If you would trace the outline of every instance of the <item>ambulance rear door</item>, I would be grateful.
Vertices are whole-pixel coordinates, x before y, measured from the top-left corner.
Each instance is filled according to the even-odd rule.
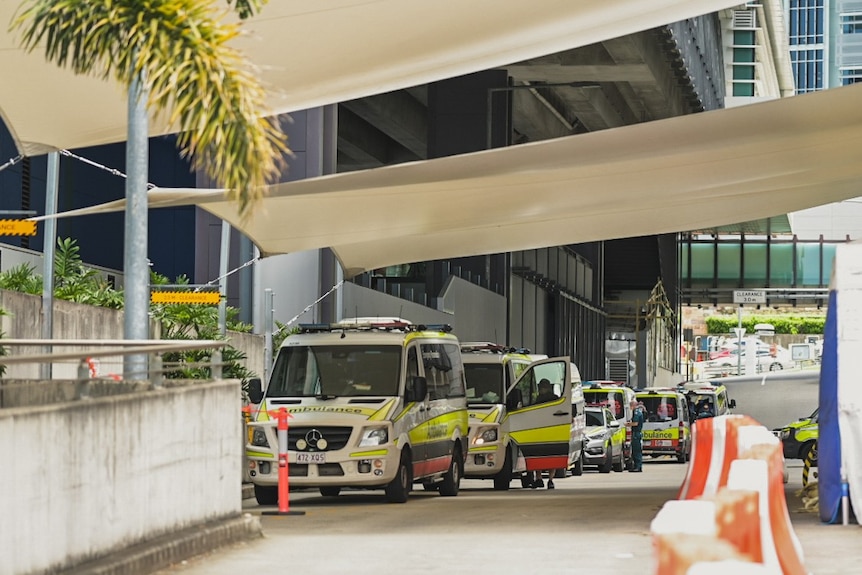
[[[515,441],[524,457],[527,470],[566,469],[569,463],[571,446],[570,441],[572,421],[572,393],[570,363],[569,357],[558,357],[540,360],[531,364],[507,391],[507,414],[511,439]],[[546,379],[550,382],[553,396],[540,396],[539,383]]]

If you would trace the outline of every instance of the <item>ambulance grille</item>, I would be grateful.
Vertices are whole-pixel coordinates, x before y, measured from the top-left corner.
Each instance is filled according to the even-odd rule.
[[[307,426],[303,427],[289,427],[288,432],[288,450],[297,450],[297,441],[301,439],[305,440],[310,433],[315,432],[322,438],[326,440],[326,448],[322,450],[318,449],[305,449],[308,451],[325,451],[340,450],[346,446],[350,437],[352,431],[352,427],[316,426]]]

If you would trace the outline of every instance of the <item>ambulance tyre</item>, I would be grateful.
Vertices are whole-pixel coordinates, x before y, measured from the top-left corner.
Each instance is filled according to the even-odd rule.
[[[578,458],[572,467],[572,476],[583,476],[583,452]]]
[[[319,490],[321,495],[327,497],[336,497],[340,494],[341,488],[336,486],[327,486],[325,487],[320,487]]]
[[[803,445],[800,451],[800,459],[804,461],[810,457],[810,467],[818,467],[817,454],[817,447],[816,442],[812,440]]]
[[[688,459],[687,454],[685,447],[683,447],[683,448],[677,455],[677,463],[681,463],[685,464]]]
[[[462,473],[461,466],[462,459],[460,446],[456,445],[453,451],[449,469],[445,474],[442,481],[439,486],[439,491],[440,495],[449,497],[458,495]]]
[[[387,502],[394,503],[406,503],[413,483],[411,457],[408,449],[403,449],[401,453],[401,457],[396,475],[390,483],[385,488],[385,498]]]
[[[277,486],[262,486],[254,484],[254,491],[255,497],[259,505],[278,505],[278,490]]]
[[[607,456],[605,461],[600,465],[599,470],[600,473],[610,473],[612,469],[613,463],[613,459],[611,450],[610,445],[606,445],[606,450]]]
[[[613,471],[618,472],[623,472],[625,467],[625,460],[624,455],[621,451],[619,458],[619,460],[613,464]]]
[[[511,450],[507,449],[506,455],[503,467],[493,478],[494,488],[496,490],[509,490],[512,477],[512,461]]]

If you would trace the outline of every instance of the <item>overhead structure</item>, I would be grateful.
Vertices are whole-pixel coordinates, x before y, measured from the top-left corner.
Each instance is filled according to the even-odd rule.
[[[565,0],[534,0],[527,9],[519,2],[441,0],[431,3],[415,0],[320,0],[312,3],[268,2],[259,14],[242,24],[246,33],[236,40],[236,46],[258,70],[270,94],[268,103],[273,113],[285,113],[415,86],[591,44],[737,5],[739,0],[608,0],[601,2],[573,2]],[[78,76],[47,61],[41,52],[25,53],[19,46],[18,33],[7,31],[21,2],[17,0],[1,0],[0,5],[0,113],[22,154],[30,156],[58,149],[72,149],[126,140],[127,104],[124,87],[90,76]],[[174,132],[164,117],[152,117],[149,124],[151,136]],[[228,19],[233,17],[225,0],[215,2],[224,7]],[[303,47],[301,56],[295,53],[297,45]]]
[[[386,265],[684,231],[768,217],[856,197],[862,189],[862,84],[794,97],[505,148],[274,185],[255,213],[244,221],[220,190],[155,190],[149,193],[151,208],[195,204],[225,220],[251,238],[265,256],[326,247],[332,247],[348,276]],[[66,216],[123,210],[123,201],[62,213]]]

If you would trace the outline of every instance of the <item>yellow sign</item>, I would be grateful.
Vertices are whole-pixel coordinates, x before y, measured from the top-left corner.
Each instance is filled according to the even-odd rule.
[[[20,220],[0,219],[0,235],[5,236],[33,236],[37,234],[36,221]]]
[[[216,291],[202,291],[198,292],[176,291],[153,291],[151,294],[151,303],[172,304],[219,304],[220,300],[220,293]]]

